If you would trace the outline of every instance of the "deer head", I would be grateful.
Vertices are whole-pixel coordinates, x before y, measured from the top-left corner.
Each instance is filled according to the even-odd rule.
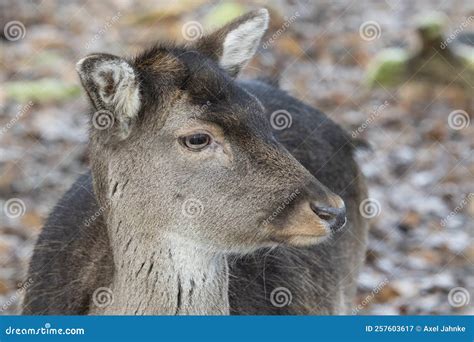
[[[268,25],[268,10],[262,9],[244,15],[218,30],[186,46],[155,45],[132,60],[107,54],[91,54],[77,63],[77,70],[92,104],[90,149],[95,191],[101,206],[107,208],[105,212],[110,234],[133,235],[144,242],[166,238],[184,239],[197,246],[216,251],[244,253],[262,247],[280,244],[309,245],[323,241],[345,224],[345,209],[342,199],[330,191],[302,166],[274,137],[262,103],[235,80],[239,72],[254,55]]]

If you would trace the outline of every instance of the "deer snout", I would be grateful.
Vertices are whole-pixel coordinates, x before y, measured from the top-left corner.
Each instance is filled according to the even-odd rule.
[[[278,215],[271,220],[266,220],[264,226],[272,230],[271,237],[275,240],[297,246],[305,246],[314,245],[321,242],[343,228],[346,223],[346,210],[343,199],[333,193],[319,194],[318,200],[315,199],[315,194],[308,194],[308,193],[293,205],[287,215]]]
[[[347,220],[346,215],[346,210],[344,205],[339,207],[335,207],[322,204],[317,201],[311,201],[309,205],[311,209],[319,218],[327,223],[332,232],[337,232],[345,226]]]

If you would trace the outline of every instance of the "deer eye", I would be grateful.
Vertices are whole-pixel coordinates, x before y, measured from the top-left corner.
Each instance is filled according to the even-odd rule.
[[[198,134],[194,134],[181,138],[182,144],[186,147],[192,150],[197,151],[201,150],[208,146],[211,143],[212,139],[210,135],[205,133],[196,133]]]

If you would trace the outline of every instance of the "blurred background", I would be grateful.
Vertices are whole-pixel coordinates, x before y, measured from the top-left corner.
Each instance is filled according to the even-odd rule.
[[[474,201],[473,128],[472,121],[474,76],[474,3],[468,0],[276,1],[66,1],[33,1],[1,0],[0,8],[0,314],[18,313],[18,304],[26,286],[25,273],[35,240],[49,211],[80,173],[87,171],[87,132],[85,111],[87,102],[73,67],[80,58],[92,52],[106,52],[119,55],[132,56],[154,41],[171,40],[190,41],[250,9],[265,7],[271,12],[271,25],[256,56],[241,77],[279,75],[281,87],[298,98],[322,110],[355,138],[369,142],[371,149],[358,151],[357,159],[367,179],[370,193],[360,211],[372,221],[366,264],[360,276],[358,302],[352,314],[473,314],[474,263],[473,230]]]

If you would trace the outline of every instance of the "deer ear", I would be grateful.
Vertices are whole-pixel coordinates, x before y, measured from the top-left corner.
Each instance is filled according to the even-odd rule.
[[[92,54],[82,59],[77,63],[76,68],[81,80],[81,82],[97,112],[92,119],[92,124],[97,128],[110,130],[121,139],[125,139],[130,133],[130,129],[138,114],[141,105],[139,91],[139,84],[136,73],[132,66],[125,60],[119,57],[107,54]]]
[[[201,38],[197,43],[197,49],[217,61],[221,67],[225,70],[234,78],[254,55],[267,28],[268,28],[269,16],[267,9],[260,9],[248,13],[242,16],[237,18],[228,24],[214,32]]]

